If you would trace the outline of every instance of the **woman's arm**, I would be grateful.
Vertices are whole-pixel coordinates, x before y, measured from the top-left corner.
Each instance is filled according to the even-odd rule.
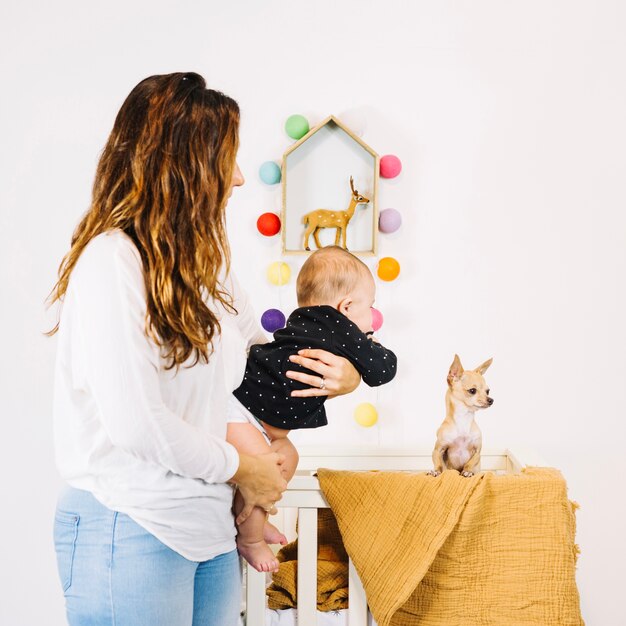
[[[98,410],[98,417],[113,444],[140,458],[160,465],[176,474],[213,483],[228,481],[238,470],[240,460],[235,448],[222,439],[185,421],[166,406],[162,398],[159,383],[159,348],[145,334],[146,299],[141,263],[134,245],[122,237],[105,235],[97,238],[86,248],[73,273],[70,285],[74,308],[75,339],[73,349],[78,352],[83,369],[86,391],[94,400]]]
[[[240,462],[238,470],[229,482],[237,485],[245,503],[244,507],[236,519],[236,523],[240,524],[248,518],[256,505],[272,514],[276,514],[275,503],[282,498],[282,493],[287,487],[287,482],[282,475],[280,467],[284,461],[284,456],[273,452],[254,456],[240,453]]]

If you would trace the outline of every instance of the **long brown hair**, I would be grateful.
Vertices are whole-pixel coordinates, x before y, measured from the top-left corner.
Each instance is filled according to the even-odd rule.
[[[221,93],[206,88],[205,80],[195,72],[149,76],[133,89],[121,107],[97,167],[91,205],[74,232],[70,249],[60,264],[58,281],[50,294],[49,304],[63,300],[73,268],[86,245],[97,235],[118,228],[134,241],[142,258],[147,296],[146,333],[162,347],[170,368],[184,363],[193,352],[194,362],[207,361],[215,334],[220,332],[219,319],[206,303],[207,297],[233,310],[232,299],[219,282],[220,270],[229,270],[230,254],[225,227],[225,209],[232,182],[238,145],[239,107],[235,101]],[[48,334],[52,335],[60,328],[58,323]]]

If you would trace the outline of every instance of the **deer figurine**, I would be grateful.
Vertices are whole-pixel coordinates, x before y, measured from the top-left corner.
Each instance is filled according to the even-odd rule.
[[[353,178],[351,175],[350,180],[350,186],[352,195],[348,209],[344,211],[339,211],[324,209],[318,209],[308,213],[303,216],[303,221],[306,227],[304,238],[304,244],[305,250],[310,251],[309,240],[311,233],[318,249],[322,247],[318,237],[318,230],[322,228],[336,228],[335,245],[339,245],[340,236],[342,240],[342,247],[347,250],[346,241],[346,234],[347,226],[354,214],[357,205],[362,204],[367,204],[370,200],[362,195],[354,189]]]

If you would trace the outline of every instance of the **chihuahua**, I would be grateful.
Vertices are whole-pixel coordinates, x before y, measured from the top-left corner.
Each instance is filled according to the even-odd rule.
[[[458,355],[455,356],[447,377],[448,389],[446,393],[446,403],[447,415],[437,432],[437,438],[432,457],[435,469],[427,473],[436,477],[445,469],[455,469],[465,477],[470,477],[479,470],[482,436],[473,416],[476,410],[490,407],[494,401],[489,395],[489,389],[483,375],[493,361],[490,359],[472,371],[464,371]]]

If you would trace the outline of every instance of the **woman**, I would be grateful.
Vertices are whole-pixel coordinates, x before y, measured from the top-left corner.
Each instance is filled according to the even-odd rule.
[[[282,456],[273,452],[255,457],[237,453],[225,440],[227,400],[243,377],[247,347],[265,340],[245,296],[230,272],[224,210],[233,188],[245,182],[236,163],[239,116],[238,104],[222,94],[208,89],[199,74],[181,73],[146,78],[133,89],[121,108],[97,168],[91,207],[76,229],[70,250],[63,260],[51,301],[63,301],[59,324],[52,332],[59,331],[54,404],[56,462],[69,487],[60,495],[55,521],[55,543],[70,625],[228,626],[237,622],[240,598],[240,574],[232,512],[232,484],[237,486],[247,504],[237,520],[242,522],[256,505],[271,511],[286,485],[281,473]],[[325,352],[309,351],[292,359],[318,374],[291,373],[293,377],[312,386],[299,395],[335,395],[350,392],[358,383],[358,374],[345,360]]]

